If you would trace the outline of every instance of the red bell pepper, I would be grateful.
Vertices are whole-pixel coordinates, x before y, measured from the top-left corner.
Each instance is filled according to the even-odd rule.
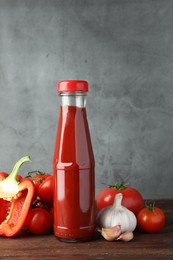
[[[31,161],[29,156],[25,156],[20,159],[15,165],[11,173],[6,177],[4,174],[4,180],[0,179],[0,236],[11,237],[16,235],[22,228],[29,210],[32,199],[34,192],[34,186],[31,180],[27,178],[22,178],[19,182],[16,178],[20,167],[24,162]]]

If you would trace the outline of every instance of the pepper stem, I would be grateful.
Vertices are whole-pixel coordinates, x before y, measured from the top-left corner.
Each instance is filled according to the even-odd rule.
[[[25,156],[23,157],[16,162],[11,172],[7,178],[5,179],[8,180],[6,179],[11,180],[18,182],[16,180],[16,176],[17,176],[21,165],[25,162],[27,162],[31,161],[30,157],[29,156]]]

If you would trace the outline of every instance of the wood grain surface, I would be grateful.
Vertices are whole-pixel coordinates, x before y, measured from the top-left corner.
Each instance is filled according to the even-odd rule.
[[[41,259],[39,260],[68,259],[79,259],[83,260],[94,259],[133,259],[133,260],[137,259],[141,260],[146,259],[164,259],[166,260],[173,259],[173,199],[169,200],[160,200],[156,201],[156,206],[161,208],[164,210],[166,217],[166,224],[163,230],[156,234],[146,234],[136,228],[134,239],[130,242],[114,241],[116,242],[108,242],[98,235],[97,234],[93,241],[82,243],[67,243],[61,242],[52,234],[40,236],[33,235],[24,230],[14,238],[8,238],[0,237],[0,259],[20,260],[28,259],[32,260]]]

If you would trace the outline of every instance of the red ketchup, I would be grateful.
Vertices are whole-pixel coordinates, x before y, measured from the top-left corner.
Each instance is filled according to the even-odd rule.
[[[95,165],[86,112],[86,96],[88,89],[88,82],[81,80],[68,80],[58,82],[58,90],[61,102],[58,126],[53,161],[53,165],[55,185],[54,194],[54,232],[56,237],[63,241],[70,242],[86,241],[92,239],[95,232],[95,176],[94,169]]]

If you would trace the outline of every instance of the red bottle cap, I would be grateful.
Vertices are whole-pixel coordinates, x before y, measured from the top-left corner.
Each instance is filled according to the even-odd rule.
[[[80,91],[84,92],[88,92],[88,82],[83,80],[65,80],[58,82],[57,87],[58,92],[76,92]]]

